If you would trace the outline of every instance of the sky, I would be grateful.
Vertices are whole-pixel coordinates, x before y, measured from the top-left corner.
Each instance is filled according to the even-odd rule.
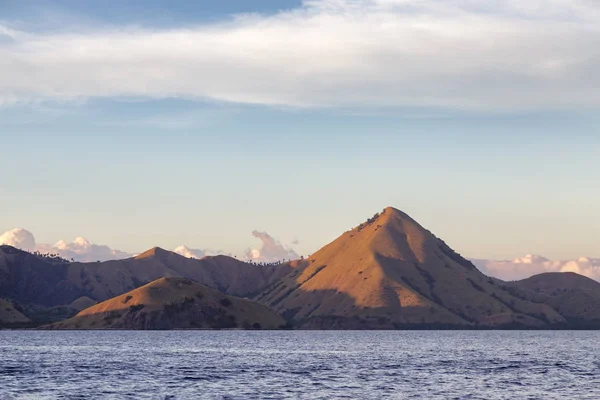
[[[460,0],[268,0],[203,2],[163,1],[0,0],[0,232],[18,227],[34,232],[37,242],[50,243],[80,237],[133,254],[156,245],[171,249],[180,245],[241,255],[259,242],[253,232],[265,232],[305,256],[389,205],[406,212],[466,257],[501,260],[537,253],[558,261],[600,256],[600,112],[600,4],[591,0],[493,0],[483,3]]]

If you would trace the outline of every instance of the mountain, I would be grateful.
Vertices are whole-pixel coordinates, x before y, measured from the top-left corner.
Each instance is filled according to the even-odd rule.
[[[162,277],[187,277],[228,294],[238,296],[252,296],[290,271],[286,265],[269,265],[261,266],[242,262],[230,257],[222,256],[206,257],[201,260],[190,259],[159,248],[154,248],[134,258],[102,262],[85,263],[69,262],[58,257],[47,257],[33,254],[7,246],[0,246],[0,297],[16,300],[20,303],[51,307],[68,305],[82,297],[87,297],[93,301],[103,301],[134,289]]]
[[[280,316],[266,306],[244,299],[229,296],[187,278],[161,278],[139,288],[83,310],[73,318],[50,325],[47,329],[200,329],[213,328],[277,329],[284,326],[285,322]]]
[[[577,328],[600,328],[600,283],[587,277],[570,272],[563,273],[544,273],[517,282],[509,282],[505,284],[509,289],[516,290],[516,294],[531,301],[545,304],[551,307],[565,318],[570,327]]]
[[[84,290],[69,279],[71,265],[68,261],[55,257],[46,257],[33,254],[8,246],[0,246],[0,297],[17,301],[24,304],[33,304],[47,306],[65,305],[86,294]]]
[[[84,288],[89,298],[102,301],[121,294],[162,277],[186,277],[227,294],[242,297],[251,296],[282,276],[288,271],[285,265],[260,266],[239,261],[233,258],[225,256],[206,257],[200,260],[187,258],[178,254],[156,247],[130,259],[110,261],[102,263],[74,263],[69,266],[69,279],[78,286]]]
[[[254,298],[271,307],[303,328],[343,329],[366,328],[462,327],[480,328],[488,327],[541,327],[564,322],[564,318],[546,304],[536,303],[517,297],[480,272],[469,262],[407,215],[389,206],[381,214],[377,214],[312,255],[310,259],[297,263],[289,274]]]

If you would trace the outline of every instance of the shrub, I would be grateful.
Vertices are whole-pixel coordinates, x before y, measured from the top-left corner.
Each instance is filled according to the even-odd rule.
[[[224,299],[220,300],[220,304],[225,307],[228,307],[232,305],[232,301],[227,298],[222,298]]]
[[[132,313],[137,312],[143,309],[146,306],[143,304],[138,304],[136,305],[131,305],[129,308],[129,312]]]

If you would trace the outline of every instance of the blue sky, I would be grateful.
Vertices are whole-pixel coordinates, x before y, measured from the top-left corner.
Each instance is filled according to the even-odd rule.
[[[92,241],[135,253],[156,244],[170,249],[180,244],[237,253],[255,245],[252,230],[265,230],[303,254],[310,253],[387,205],[403,209],[465,256],[487,258],[512,258],[529,252],[567,259],[583,255],[598,257],[600,232],[599,181],[600,129],[598,79],[592,72],[600,57],[589,50],[600,38],[597,27],[599,7],[583,2],[540,1],[539,8],[519,6],[507,1],[492,1],[486,9],[472,9],[458,1],[274,1],[168,2],[139,2],[41,1],[21,2],[0,0],[0,117],[3,176],[0,188],[0,231],[20,226],[33,231],[39,243],[84,236]]]

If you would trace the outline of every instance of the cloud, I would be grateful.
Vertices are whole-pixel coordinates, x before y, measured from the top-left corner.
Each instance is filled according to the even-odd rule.
[[[0,33],[11,40],[0,42],[0,104],[47,99],[71,100],[94,97],[188,98],[240,103],[300,107],[434,107],[464,110],[519,110],[598,108],[600,104],[600,74],[600,28],[600,3],[589,0],[492,0],[485,2],[458,0],[311,0],[296,9],[271,15],[238,15],[227,21],[175,29],[114,28],[72,32],[46,33],[19,32],[0,25]]]
[[[199,259],[203,258],[206,254],[203,250],[197,249],[192,249],[184,245],[180,245],[172,251],[174,252],[188,258],[192,258]]]
[[[261,240],[262,244],[261,249],[249,249],[246,253],[245,257],[248,260],[259,262],[270,262],[282,260],[294,260],[301,257],[293,250],[284,246],[277,240],[265,232],[261,232],[256,230],[252,232],[253,236]]]
[[[524,279],[537,274],[548,272],[574,272],[596,280],[600,282],[600,259],[593,259],[582,257],[576,260],[564,261],[550,260],[541,256],[533,255],[528,255],[511,261],[477,260],[471,260],[479,270],[488,275],[504,280],[517,280]]]
[[[35,239],[32,233],[24,229],[21,228],[17,228],[12,230],[7,231],[0,236],[0,244],[7,245],[27,251],[34,251],[36,246]]]
[[[188,258],[202,259],[204,257],[210,256],[223,255],[237,258],[237,256],[231,253],[222,250],[200,249],[196,249],[183,245],[174,248],[173,252]]]
[[[84,238],[80,237],[69,243],[63,240],[60,241],[55,244],[37,244],[34,235],[30,232],[20,228],[5,232],[0,238],[0,244],[5,244],[28,251],[38,251],[42,253],[56,253],[66,259],[73,259],[80,262],[88,262],[103,261],[127,258],[132,256],[131,254],[117,250],[112,249],[107,246],[93,244]]]
[[[78,236],[74,241],[69,243],[63,240],[60,241],[53,245],[38,245],[36,250],[43,252],[56,252],[62,257],[68,259],[73,259],[80,262],[86,262],[103,261],[128,258],[132,256],[132,254],[112,249],[104,245],[98,245],[90,243],[87,239]]]

